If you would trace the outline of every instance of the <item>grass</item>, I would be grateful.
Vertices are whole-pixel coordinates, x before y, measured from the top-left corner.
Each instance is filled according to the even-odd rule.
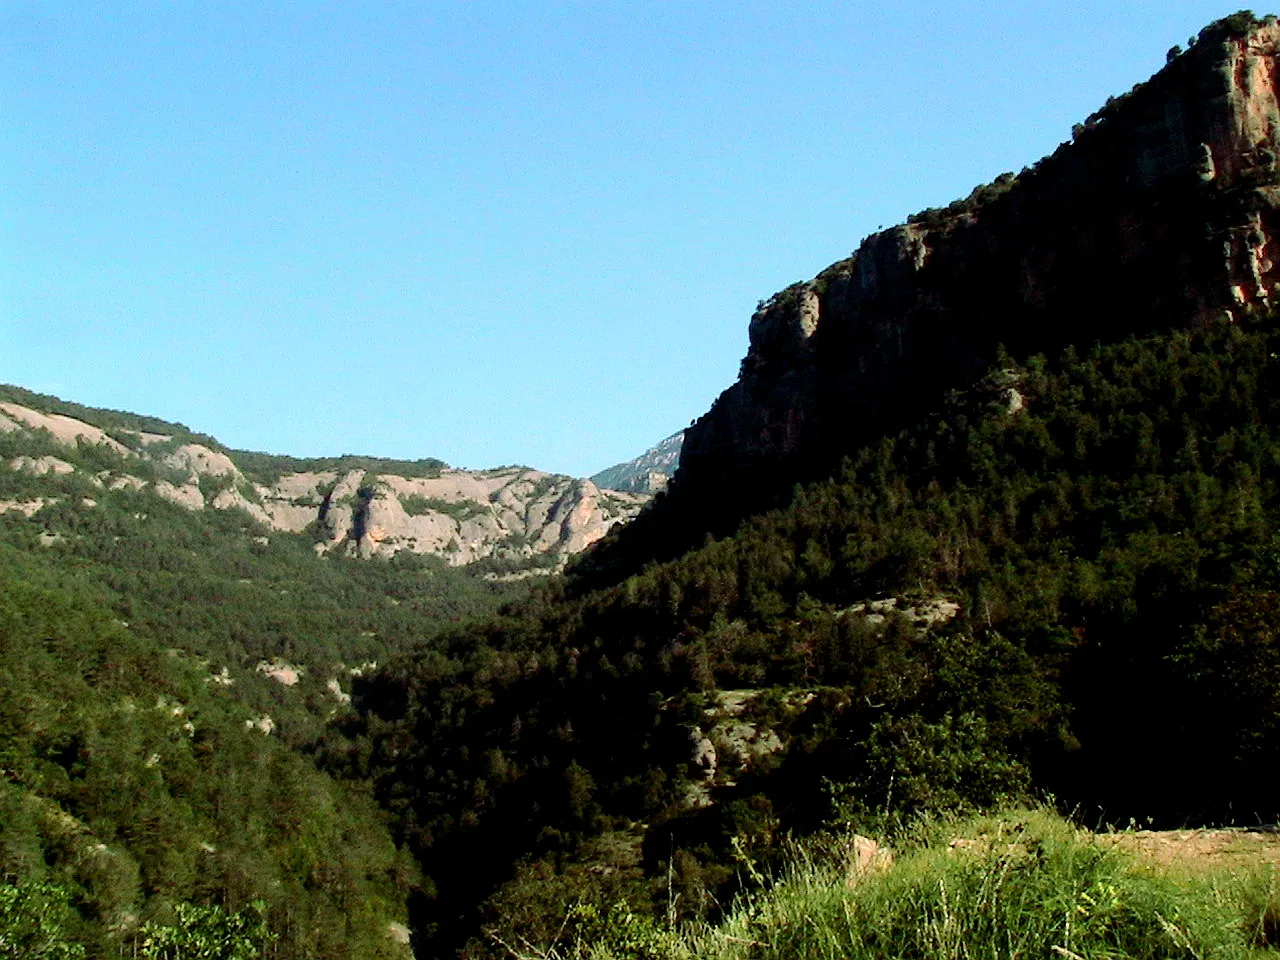
[[[999,958],[1044,958],[1048,960],[1120,960],[1124,958],[1272,958],[1280,941],[1280,881],[1271,865],[1258,863],[1230,871],[1183,870],[1154,863],[1105,838],[1078,829],[1046,810],[1021,810],[1000,816],[918,823],[893,837],[894,857],[859,874],[849,866],[855,862],[852,836],[797,846],[785,871],[761,891],[741,899],[720,923],[687,928],[664,940],[647,939],[645,950],[618,949],[618,937],[578,945],[571,953],[595,958],[631,956],[769,960],[825,958],[845,960],[995,960]]]

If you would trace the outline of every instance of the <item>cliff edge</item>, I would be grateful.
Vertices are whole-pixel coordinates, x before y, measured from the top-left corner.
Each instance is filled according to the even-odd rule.
[[[943,391],[969,381],[993,361],[999,343],[1017,355],[1223,318],[1240,321],[1270,305],[1280,278],[1280,107],[1276,92],[1280,24],[1239,13],[1207,27],[1187,52],[1171,51],[1166,68],[1075,127],[1072,141],[1018,175],[1005,174],[947,208],[924,211],[904,224],[867,237],[853,255],[762,303],[750,322],[750,346],[738,379],[687,432],[674,488],[678,491],[769,475],[792,476],[805,461],[824,462],[936,404]]]

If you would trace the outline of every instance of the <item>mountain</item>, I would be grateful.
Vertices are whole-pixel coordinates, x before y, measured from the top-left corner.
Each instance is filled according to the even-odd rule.
[[[306,460],[237,451],[177,424],[128,413],[93,409],[9,386],[0,387],[0,867],[0,943],[21,945],[18,956],[258,956],[267,945],[277,958],[410,957],[407,903],[421,892],[420,872],[357,777],[337,778],[315,762],[330,729],[349,715],[353,684],[401,651],[420,648],[435,633],[524,597],[576,551],[639,509],[644,496],[600,492],[592,483],[516,467],[487,471],[457,471],[436,460],[388,461],[358,457]]]
[[[1214,23],[1149,81],[1114,99],[1074,129],[1072,141],[1017,174],[1007,173],[946,208],[929,210],[863,240],[853,255],[763,301],[749,324],[750,346],[738,379],[687,432],[676,486],[718,489],[732,478],[790,476],[814,461],[825,467],[889,427],[909,423],[993,363],[999,344],[1015,356],[1222,319],[1239,322],[1271,306],[1280,276],[1280,109],[1276,87],[1280,25],[1243,14]]]
[[[1003,355],[1022,356],[1151,332],[1221,322],[1244,322],[1271,309],[1280,275],[1280,105],[1276,91],[1278,22],[1243,12],[1206,26],[1187,51],[1173,52],[1164,68],[1085,119],[1052,155],[974,189],[968,197],[864,238],[853,255],[761,301],[748,325],[749,347],[738,377],[686,431],[678,469],[664,503],[577,564],[586,588],[612,583],[656,559],[673,559],[707,536],[724,536],[750,515],[784,504],[796,483],[826,478],[844,457],[935,410],[951,389],[964,389]]]
[[[400,656],[352,685],[358,714],[328,762],[368,774],[382,806],[402,811],[398,836],[415,852],[438,892],[413,917],[433,953],[498,956],[501,943],[555,944],[564,931],[625,904],[628,916],[710,919],[754,878],[768,877],[792,837],[851,822],[861,830],[1050,795],[1095,823],[1151,822],[1164,827],[1275,819],[1280,762],[1280,652],[1274,623],[1280,600],[1280,329],[1275,316],[1259,314],[1247,329],[1225,323],[1022,359],[1007,358],[919,421],[858,450],[828,478],[798,486],[785,506],[748,518],[733,532],[593,590],[576,586],[453,634],[447,660]]]
[[[745,887],[765,882],[790,837],[848,823],[884,825],[1048,795],[1098,822],[1214,823],[1243,816],[1273,822],[1280,764],[1280,671],[1273,617],[1280,608],[1280,328],[1271,302],[1274,170],[1276,22],[1239,14],[1214,24],[1151,80],[1091,118],[1055,155],[956,204],[869,239],[854,257],[760,305],[741,377],[689,431],[671,491],[572,565],[564,588],[440,639],[449,661],[399,656],[352,687],[359,720],[329,744],[332,767],[364,773],[438,891],[413,914],[425,950],[496,956],[510,943],[560,950],[566,931],[619,917],[711,919]]]
[[[55,478],[81,479],[97,491],[147,490],[187,510],[237,509],[271,531],[311,536],[317,553],[345,552],[359,557],[392,556],[401,551],[437,556],[457,567],[483,559],[552,570],[603,536],[613,526],[633,518],[648,497],[638,492],[602,491],[595,483],[516,466],[476,471],[452,469],[440,461],[381,461],[355,457],[309,460],[236,451],[173,424],[70,404],[13,387],[0,387],[0,431],[7,470],[24,475],[28,497],[0,500],[0,512],[13,511],[29,516],[59,498],[47,495]],[[92,509],[93,495],[79,499],[82,508]]]
[[[379,482],[405,511],[408,496],[459,503],[413,480],[460,482],[440,462],[298,461],[230,451],[179,426],[7,392],[0,448],[0,687],[0,870],[0,935],[13,928],[11,904],[38,903],[27,931],[55,921],[105,955],[157,956],[162,937],[252,928],[252,956],[385,957],[424,956],[663,956],[673,924],[702,932],[739,902],[732,942],[744,953],[794,941],[738,895],[771,884],[805,835],[837,865],[830,953],[861,918],[840,892],[860,878],[841,839],[847,828],[919,837],[919,817],[951,830],[951,816],[1046,797],[1094,823],[1169,826],[1276,820],[1280,767],[1280,320],[1273,300],[1277,22],[1239,13],[1209,26],[1155,77],[1080,126],[1074,141],[1026,172],[866,241],[855,256],[760,305],[740,378],[687,434],[673,488],[577,558],[563,577],[519,581],[506,576],[555,554],[493,553],[463,566],[407,547],[370,563]],[[1050,862],[1063,865],[1076,904],[1080,859],[1049,843],[995,844],[984,826],[980,843],[1002,858],[984,892]],[[1151,956],[1186,952],[1190,939],[1165,909],[1140,924]],[[267,528],[245,504],[314,518],[305,536]],[[1079,901],[1079,924],[1131,913],[1110,894]],[[972,881],[970,851],[941,835],[935,853]],[[1061,917],[1060,900],[1040,884],[1028,910]],[[1212,929],[1239,931],[1239,922],[1209,906]],[[1269,892],[1253,908],[1264,928]]]
[[[592,476],[591,480],[600,488],[635,493],[656,493],[666,488],[668,481],[678,468],[684,437],[684,430],[668,437],[633,460],[614,465]]]

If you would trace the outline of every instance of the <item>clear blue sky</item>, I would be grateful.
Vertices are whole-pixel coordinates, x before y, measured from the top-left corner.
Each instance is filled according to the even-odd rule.
[[[1048,154],[1086,114],[1163,66],[1166,50],[1235,7],[1171,0],[1156,3],[634,2],[97,2],[0,0],[0,380],[87,403],[176,419],[236,447],[302,455],[434,456],[467,468],[519,463],[582,476],[634,455],[701,414],[735,376],[755,302],[849,254],[866,234]]]

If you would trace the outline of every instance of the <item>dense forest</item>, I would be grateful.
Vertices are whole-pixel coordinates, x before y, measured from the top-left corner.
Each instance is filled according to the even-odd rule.
[[[103,471],[164,469],[84,441],[71,446],[37,430],[0,433],[0,460],[53,456],[78,468],[71,473],[0,470],[0,501],[39,503],[32,515],[12,509],[0,515],[0,862],[0,942],[16,956],[148,956],[397,957],[407,955],[406,898],[421,882],[411,855],[395,846],[382,813],[360,784],[342,784],[318,769],[311,756],[330,719],[346,710],[352,678],[444,624],[492,612],[529,589],[408,553],[377,564],[340,556],[317,558],[310,537],[265,530],[240,510],[190,512],[142,488],[111,489],[93,479]],[[6,398],[97,421],[104,428],[161,430],[181,439],[189,434],[176,424],[47,402],[47,398],[6,387]]]
[[[744,861],[768,860],[784,833],[812,831],[829,822],[976,808],[1038,795],[1105,822],[1166,824],[1273,821],[1280,666],[1273,637],[1280,563],[1277,504],[1279,335],[1269,319],[1247,330],[1231,325],[999,362],[982,381],[912,428],[851,452],[837,476],[795,490],[789,506],[748,520],[732,535],[586,595],[568,585],[500,618],[457,630],[356,684],[356,714],[336,725],[322,754],[325,765],[349,780],[368,781],[427,876],[414,920],[426,952],[486,953],[498,942],[545,941],[564,920],[564,903],[626,899],[658,915],[700,916],[729,901]]]
[[[794,487],[786,503],[681,556],[602,585],[599,566],[531,589],[409,555],[377,561],[315,556],[305,536],[266,534],[239,511],[187,512],[144,491],[81,489],[83,478],[2,472],[3,495],[57,498],[32,515],[0,515],[4,783],[0,824],[4,936],[68,945],[68,956],[162,955],[176,943],[221,943],[222,956],[397,956],[411,927],[417,955],[496,955],[623,912],[633,927],[716,917],[787,848],[784,840],[852,821],[862,827],[1039,798],[1098,822],[1176,824],[1274,821],[1280,659],[1274,637],[1280,595],[1278,330],[1271,317],[1040,356],[999,358],[987,375],[911,427],[849,451],[832,477]],[[299,676],[287,685],[263,665],[288,664]],[[64,457],[108,457],[84,444]]]
[[[0,783],[0,850],[6,874],[18,891],[36,889],[44,901],[63,899],[66,917],[56,917],[60,935],[87,947],[91,956],[131,952],[153,938],[153,928],[183,929],[183,908],[202,903],[215,908],[229,937],[239,925],[235,918],[262,914],[280,956],[341,956],[355,945],[370,956],[395,956],[385,938],[387,924],[403,920],[404,887],[413,882],[413,866],[392,846],[371,803],[317,772],[304,756],[241,722],[243,707],[221,688],[210,684],[200,664],[149,645],[100,609],[94,598],[23,583],[21,560],[5,549],[0,624],[4,782]]]

